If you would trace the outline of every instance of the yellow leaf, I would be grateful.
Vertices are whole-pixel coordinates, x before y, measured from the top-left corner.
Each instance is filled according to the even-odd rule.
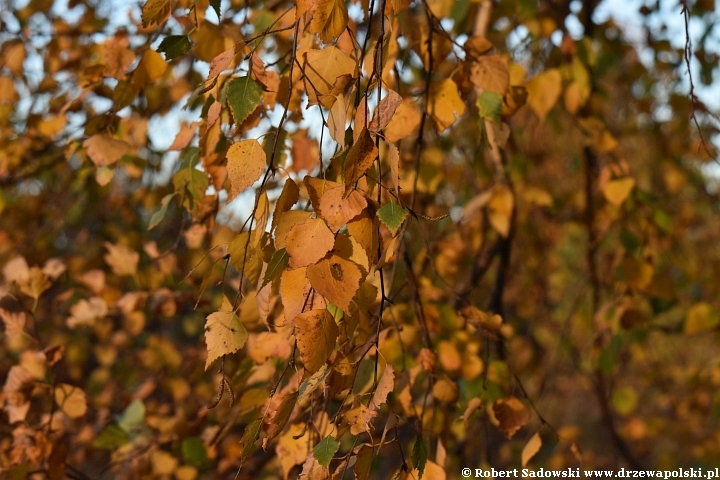
[[[348,13],[346,3],[342,0],[315,0],[313,7],[313,17],[309,27],[310,33],[317,33],[322,41],[327,44],[342,34],[346,27],[348,22]]]
[[[512,192],[509,187],[503,184],[499,184],[494,187],[488,206],[489,212],[489,220],[494,229],[506,239],[509,234],[511,221],[514,204],[514,198]]]
[[[333,316],[325,309],[304,312],[294,318],[294,332],[297,342],[297,346],[305,368],[310,373],[316,372],[327,361],[334,350],[337,336],[339,332]]]
[[[432,390],[433,396],[442,403],[451,404],[457,401],[459,392],[458,385],[446,376],[443,376],[434,383]]]
[[[329,46],[321,50],[311,50],[304,54],[303,68],[305,76],[305,83],[309,106],[321,104],[326,108],[331,108],[338,94],[343,92],[346,86],[350,84],[350,80],[357,77],[358,70],[356,61],[334,46]]]
[[[287,236],[290,230],[295,226],[311,218],[313,212],[308,212],[300,210],[290,210],[279,215],[279,219],[277,221],[277,225],[275,229],[275,238],[274,243],[276,250],[279,250],[286,247],[287,243]]]
[[[251,186],[259,179],[265,171],[267,160],[266,154],[260,143],[255,138],[234,143],[228,150],[226,155],[228,176],[231,183],[231,190],[227,201],[232,201],[239,194]]]
[[[178,464],[178,460],[168,452],[160,450],[155,450],[152,454],[151,459],[153,474],[158,475],[169,475],[173,473]]]
[[[115,274],[119,276],[131,276],[136,274],[139,260],[139,254],[126,246],[121,244],[115,245],[108,242],[103,242],[108,251],[104,257],[105,262],[109,265]]]
[[[168,65],[161,54],[152,49],[148,49],[143,56],[137,67],[133,73],[133,85],[136,89],[141,90],[165,74],[168,68]]]
[[[530,420],[530,413],[523,403],[515,397],[507,397],[495,401],[492,408],[494,414],[499,423],[499,428],[505,435],[509,439]]]
[[[194,43],[193,52],[198,59],[207,62],[211,62],[221,54],[226,51],[225,38],[223,32],[219,26],[207,20],[203,20],[199,27],[190,34],[191,38]]]
[[[307,266],[315,263],[326,255],[332,248],[334,244],[334,236],[322,219],[316,218],[307,220],[301,224],[294,226],[287,235],[286,242],[286,247],[289,257],[289,264],[290,268],[295,268]]]
[[[77,387],[67,384],[58,384],[55,389],[54,395],[56,403],[67,416],[71,418],[80,418],[86,413],[87,409],[86,393]]]
[[[385,138],[390,142],[396,142],[409,135],[418,127],[421,121],[421,114],[415,107],[412,99],[405,99],[396,109],[389,123],[384,130]]]
[[[527,85],[527,93],[528,91],[527,103],[537,114],[542,123],[549,112],[554,106],[559,98],[562,91],[562,76],[559,70],[555,69],[550,69],[534,77]]]
[[[459,95],[457,86],[451,79],[446,79],[431,84],[429,91],[429,97],[428,112],[437,123],[438,131],[442,132],[452,125],[456,120],[456,114],[461,117],[464,113],[466,108],[465,104]]]
[[[589,89],[584,86],[583,84],[578,81],[573,81],[566,89],[564,95],[564,101],[566,109],[572,114],[575,114],[586,102],[589,97]]]
[[[352,262],[334,255],[329,259],[324,259],[314,265],[310,265],[307,269],[307,276],[313,288],[316,290],[328,300],[336,305],[346,313],[351,316],[351,304],[353,304],[353,298],[359,287],[360,281],[363,277],[359,267]]]
[[[239,317],[232,311],[227,311],[227,306],[219,311],[208,315],[205,325],[205,338],[208,354],[206,361],[205,370],[207,370],[214,360],[222,356],[236,352],[243,347],[247,340],[248,334],[245,328],[240,321]]]
[[[524,447],[522,451],[521,458],[522,466],[526,467],[530,460],[538,453],[542,446],[542,440],[538,432],[532,437]]]
[[[130,147],[127,143],[105,134],[95,134],[83,142],[83,145],[86,150],[88,156],[96,166],[100,167],[110,165],[121,159],[128,151]]]
[[[307,435],[309,435],[306,425],[302,423],[296,423],[291,425],[285,433],[280,436],[276,449],[276,454],[278,458],[284,474],[283,478],[287,480],[292,469],[295,465],[299,465],[303,463],[312,450]]]
[[[628,197],[632,191],[635,185],[635,180],[631,177],[623,177],[625,178],[616,179],[606,183],[603,189],[603,195],[608,202],[616,206],[620,206]]]
[[[367,128],[363,128],[362,132],[356,143],[353,145],[347,155],[344,166],[345,197],[354,189],[355,182],[361,178],[374,162],[378,155],[378,150]]]
[[[684,327],[684,334],[695,334],[712,330],[720,323],[720,317],[710,304],[703,302],[695,304],[689,308],[686,317]]]
[[[143,6],[141,16],[143,27],[147,28],[149,25],[162,23],[166,15],[170,12],[171,6],[169,0],[148,0]]]

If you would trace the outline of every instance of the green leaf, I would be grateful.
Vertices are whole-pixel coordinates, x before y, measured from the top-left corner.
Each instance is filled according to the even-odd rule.
[[[164,53],[167,61],[170,61],[185,55],[190,49],[193,46],[187,36],[183,35],[172,35],[164,38],[158,47],[156,51]]]
[[[137,399],[130,403],[123,413],[117,417],[117,421],[119,428],[128,433],[132,432],[143,426],[145,415],[145,406],[141,400]]]
[[[340,442],[330,435],[319,442],[315,447],[313,451],[313,454],[315,458],[322,467],[327,468],[331,460],[340,447]]]
[[[115,425],[109,425],[96,437],[92,444],[95,449],[115,450],[130,441],[128,435],[123,429]]]
[[[404,208],[392,202],[388,202],[377,211],[377,215],[381,222],[386,225],[393,235],[395,235],[405,219],[408,213]]]
[[[273,281],[281,275],[289,261],[289,256],[285,248],[283,248],[274,253],[269,263],[260,289]]]
[[[180,158],[180,167],[181,169],[193,167],[198,164],[200,160],[198,147],[188,147],[182,151]]]
[[[202,440],[196,437],[190,437],[183,440],[181,447],[183,458],[186,464],[199,468],[207,462],[208,458],[206,448]]]
[[[192,168],[184,168],[173,175],[173,183],[177,192],[181,192],[186,187],[191,199],[195,200],[203,197],[209,185],[209,180],[207,175],[205,172]]]
[[[261,86],[248,76],[236,78],[229,82],[227,89],[227,102],[232,111],[232,114],[235,121],[236,125],[240,125],[255,109],[259,104],[262,98],[263,90]]]
[[[485,90],[478,97],[476,103],[481,117],[488,119],[494,122],[499,122],[502,111],[502,97],[498,93]]]
[[[154,213],[150,220],[147,231],[151,230],[159,224],[164,218],[166,214],[171,200],[175,195],[174,193],[165,196],[161,201],[161,207],[158,211]]]
[[[255,450],[255,441],[259,438],[259,434],[262,426],[262,419],[259,418],[252,421],[246,428],[240,443],[242,444],[241,464],[245,462]]]
[[[421,435],[418,435],[417,437],[411,453],[411,459],[413,466],[417,469],[419,473],[419,477],[422,478],[427,461],[427,447]]]

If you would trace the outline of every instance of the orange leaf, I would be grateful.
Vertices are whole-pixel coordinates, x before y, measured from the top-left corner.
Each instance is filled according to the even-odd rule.
[[[294,318],[294,333],[297,340],[297,344],[305,369],[312,373],[316,372],[329,358],[335,348],[335,342],[339,332],[333,316],[325,309],[307,311]]]
[[[311,265],[324,257],[332,248],[334,244],[334,236],[322,219],[317,218],[307,220],[301,224],[294,226],[287,235],[286,242],[286,248],[290,258],[289,262],[290,268],[296,268]]]
[[[336,305],[349,315],[351,314],[351,304],[353,304],[353,298],[358,289],[362,274],[359,267],[354,263],[334,255],[329,259],[324,259],[314,265],[310,265],[307,270],[307,276],[312,286],[316,290],[328,300]]]

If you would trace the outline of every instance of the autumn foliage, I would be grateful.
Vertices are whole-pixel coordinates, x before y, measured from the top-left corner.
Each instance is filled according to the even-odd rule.
[[[704,42],[684,50],[650,29],[642,55],[612,20],[597,21],[595,1],[310,0],[148,0],[144,2],[34,1],[13,3],[0,14],[0,320],[0,473],[11,479],[167,478],[454,479],[463,468],[638,468],[716,467],[720,456],[719,424],[720,228],[712,140],[718,128],[693,88],[713,82],[713,55]],[[684,19],[712,30],[712,2],[682,3]],[[640,9],[649,25],[658,18],[657,5]],[[700,77],[688,78],[690,59],[700,65]]]

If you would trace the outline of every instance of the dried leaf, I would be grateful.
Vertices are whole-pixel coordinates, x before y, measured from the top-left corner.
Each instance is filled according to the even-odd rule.
[[[336,338],[339,332],[333,316],[325,309],[305,311],[294,318],[294,333],[297,340],[297,346],[305,369],[311,373],[316,372],[327,361],[334,350]]]
[[[344,415],[344,417],[350,427],[351,434],[358,435],[364,432],[369,432],[371,429],[371,422],[376,417],[378,412],[361,404],[360,405],[347,411]]]
[[[530,412],[521,401],[514,397],[507,397],[495,401],[493,405],[493,412],[499,423],[499,428],[505,435],[508,439],[512,438],[519,429],[526,425],[530,418]]]
[[[355,182],[361,178],[374,162],[378,155],[378,150],[368,130],[364,128],[358,140],[350,149],[347,155],[344,166],[344,173],[345,197],[354,189]]]

